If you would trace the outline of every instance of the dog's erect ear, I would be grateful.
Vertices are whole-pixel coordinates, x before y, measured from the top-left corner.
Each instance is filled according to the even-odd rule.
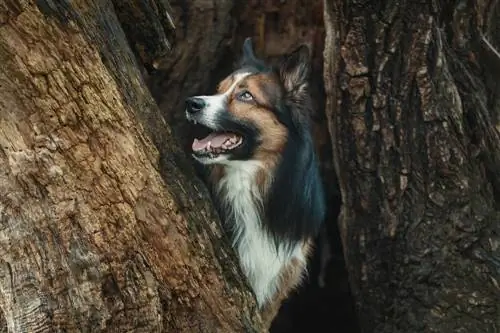
[[[284,58],[279,66],[279,74],[287,93],[300,93],[306,88],[311,69],[310,66],[310,52],[309,47],[305,45],[301,45],[295,50]]]
[[[250,37],[247,37],[244,42],[243,44],[242,51],[242,62],[247,62],[251,63],[255,61],[256,59],[253,49],[252,40]]]
[[[253,49],[252,40],[249,36],[248,38],[246,38],[243,44],[242,51],[242,58],[239,65],[241,67],[253,67],[260,70],[261,69],[265,66],[263,62],[256,57]]]

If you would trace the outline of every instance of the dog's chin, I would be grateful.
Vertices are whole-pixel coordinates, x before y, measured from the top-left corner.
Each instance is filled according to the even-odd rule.
[[[217,154],[208,153],[206,154],[201,154],[196,152],[192,152],[192,157],[200,163],[201,163],[205,165],[218,164],[226,164],[230,163],[232,154],[223,153]]]

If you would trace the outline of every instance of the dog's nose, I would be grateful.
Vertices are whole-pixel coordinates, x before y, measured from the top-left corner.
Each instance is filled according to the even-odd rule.
[[[205,101],[203,99],[195,97],[190,97],[186,99],[186,107],[187,111],[191,113],[195,113],[201,111],[206,105]]]

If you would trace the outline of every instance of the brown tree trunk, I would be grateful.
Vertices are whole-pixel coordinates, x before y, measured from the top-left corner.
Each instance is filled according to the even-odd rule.
[[[263,330],[259,316],[255,314],[253,297],[237,270],[238,266],[220,231],[208,197],[176,143],[145,86],[134,58],[110,1],[15,1],[0,1],[0,305],[10,332],[250,332]],[[136,50],[140,60],[146,62],[163,53],[160,48],[157,54],[146,58]],[[160,9],[164,1],[158,0],[154,5]],[[225,1],[215,6],[228,6]]]
[[[497,1],[325,1],[326,44],[324,69],[327,99],[327,114],[343,200],[339,222],[351,284],[363,332],[495,332],[499,330],[500,278],[500,191],[499,78],[500,58],[495,48],[500,49],[499,19],[500,7]]]
[[[160,37],[160,44],[154,41],[147,44],[155,57],[140,57],[146,68],[153,68],[147,81],[152,94],[158,104],[163,116],[172,127],[175,135],[186,149],[191,143],[187,139],[192,139],[191,135],[187,135],[191,130],[185,121],[184,102],[187,97],[203,92],[207,92],[221,77],[214,74],[221,65],[233,65],[227,58],[233,44],[234,29],[232,12],[235,6],[234,0],[209,1],[197,0],[191,1],[176,1],[169,16],[177,28],[174,33],[165,33],[166,37],[171,36],[172,49],[165,57],[162,52],[169,42]],[[137,54],[141,54],[144,42],[141,35],[134,35],[131,44],[140,46],[135,48]],[[153,25],[149,25],[143,28],[148,32],[142,34],[147,36],[144,40],[151,40],[149,35],[154,29]],[[134,22],[129,20],[124,24],[136,29]],[[148,20],[152,16],[145,14]],[[166,45],[160,48],[156,45]],[[122,15],[124,22],[127,18]],[[167,0],[158,0],[159,3]],[[118,3],[122,0],[114,0]]]

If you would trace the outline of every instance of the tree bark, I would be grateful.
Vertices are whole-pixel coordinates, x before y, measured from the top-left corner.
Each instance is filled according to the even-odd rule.
[[[231,251],[219,229],[215,215],[203,185],[198,181],[146,88],[136,61],[110,1],[54,1],[42,0],[35,3],[28,1],[9,1],[0,3],[0,304],[10,332],[251,332],[264,330],[251,294],[239,272]]]
[[[175,33],[165,34],[172,37],[172,50],[165,56],[161,56],[161,52],[153,53],[159,55],[149,64],[148,59],[142,58],[146,68],[154,68],[147,81],[153,96],[158,104],[162,114],[172,128],[176,137],[184,148],[190,147],[192,136],[191,130],[184,118],[184,102],[187,97],[209,91],[221,78],[216,71],[221,64],[226,65],[228,61],[227,57],[231,50],[233,40],[234,18],[232,12],[235,2],[231,0],[209,1],[199,0],[195,1],[178,1],[171,6],[173,11],[170,16],[176,27]],[[141,45],[142,39],[133,43]],[[148,43],[155,45],[159,43]],[[231,60],[228,65],[232,65]]]
[[[351,282],[362,332],[497,332],[499,328],[500,234],[500,134],[500,93],[498,84],[500,36],[498,27],[500,7],[497,1],[482,2],[478,1],[324,1],[326,30],[324,75],[330,133],[343,202],[339,222]]]

